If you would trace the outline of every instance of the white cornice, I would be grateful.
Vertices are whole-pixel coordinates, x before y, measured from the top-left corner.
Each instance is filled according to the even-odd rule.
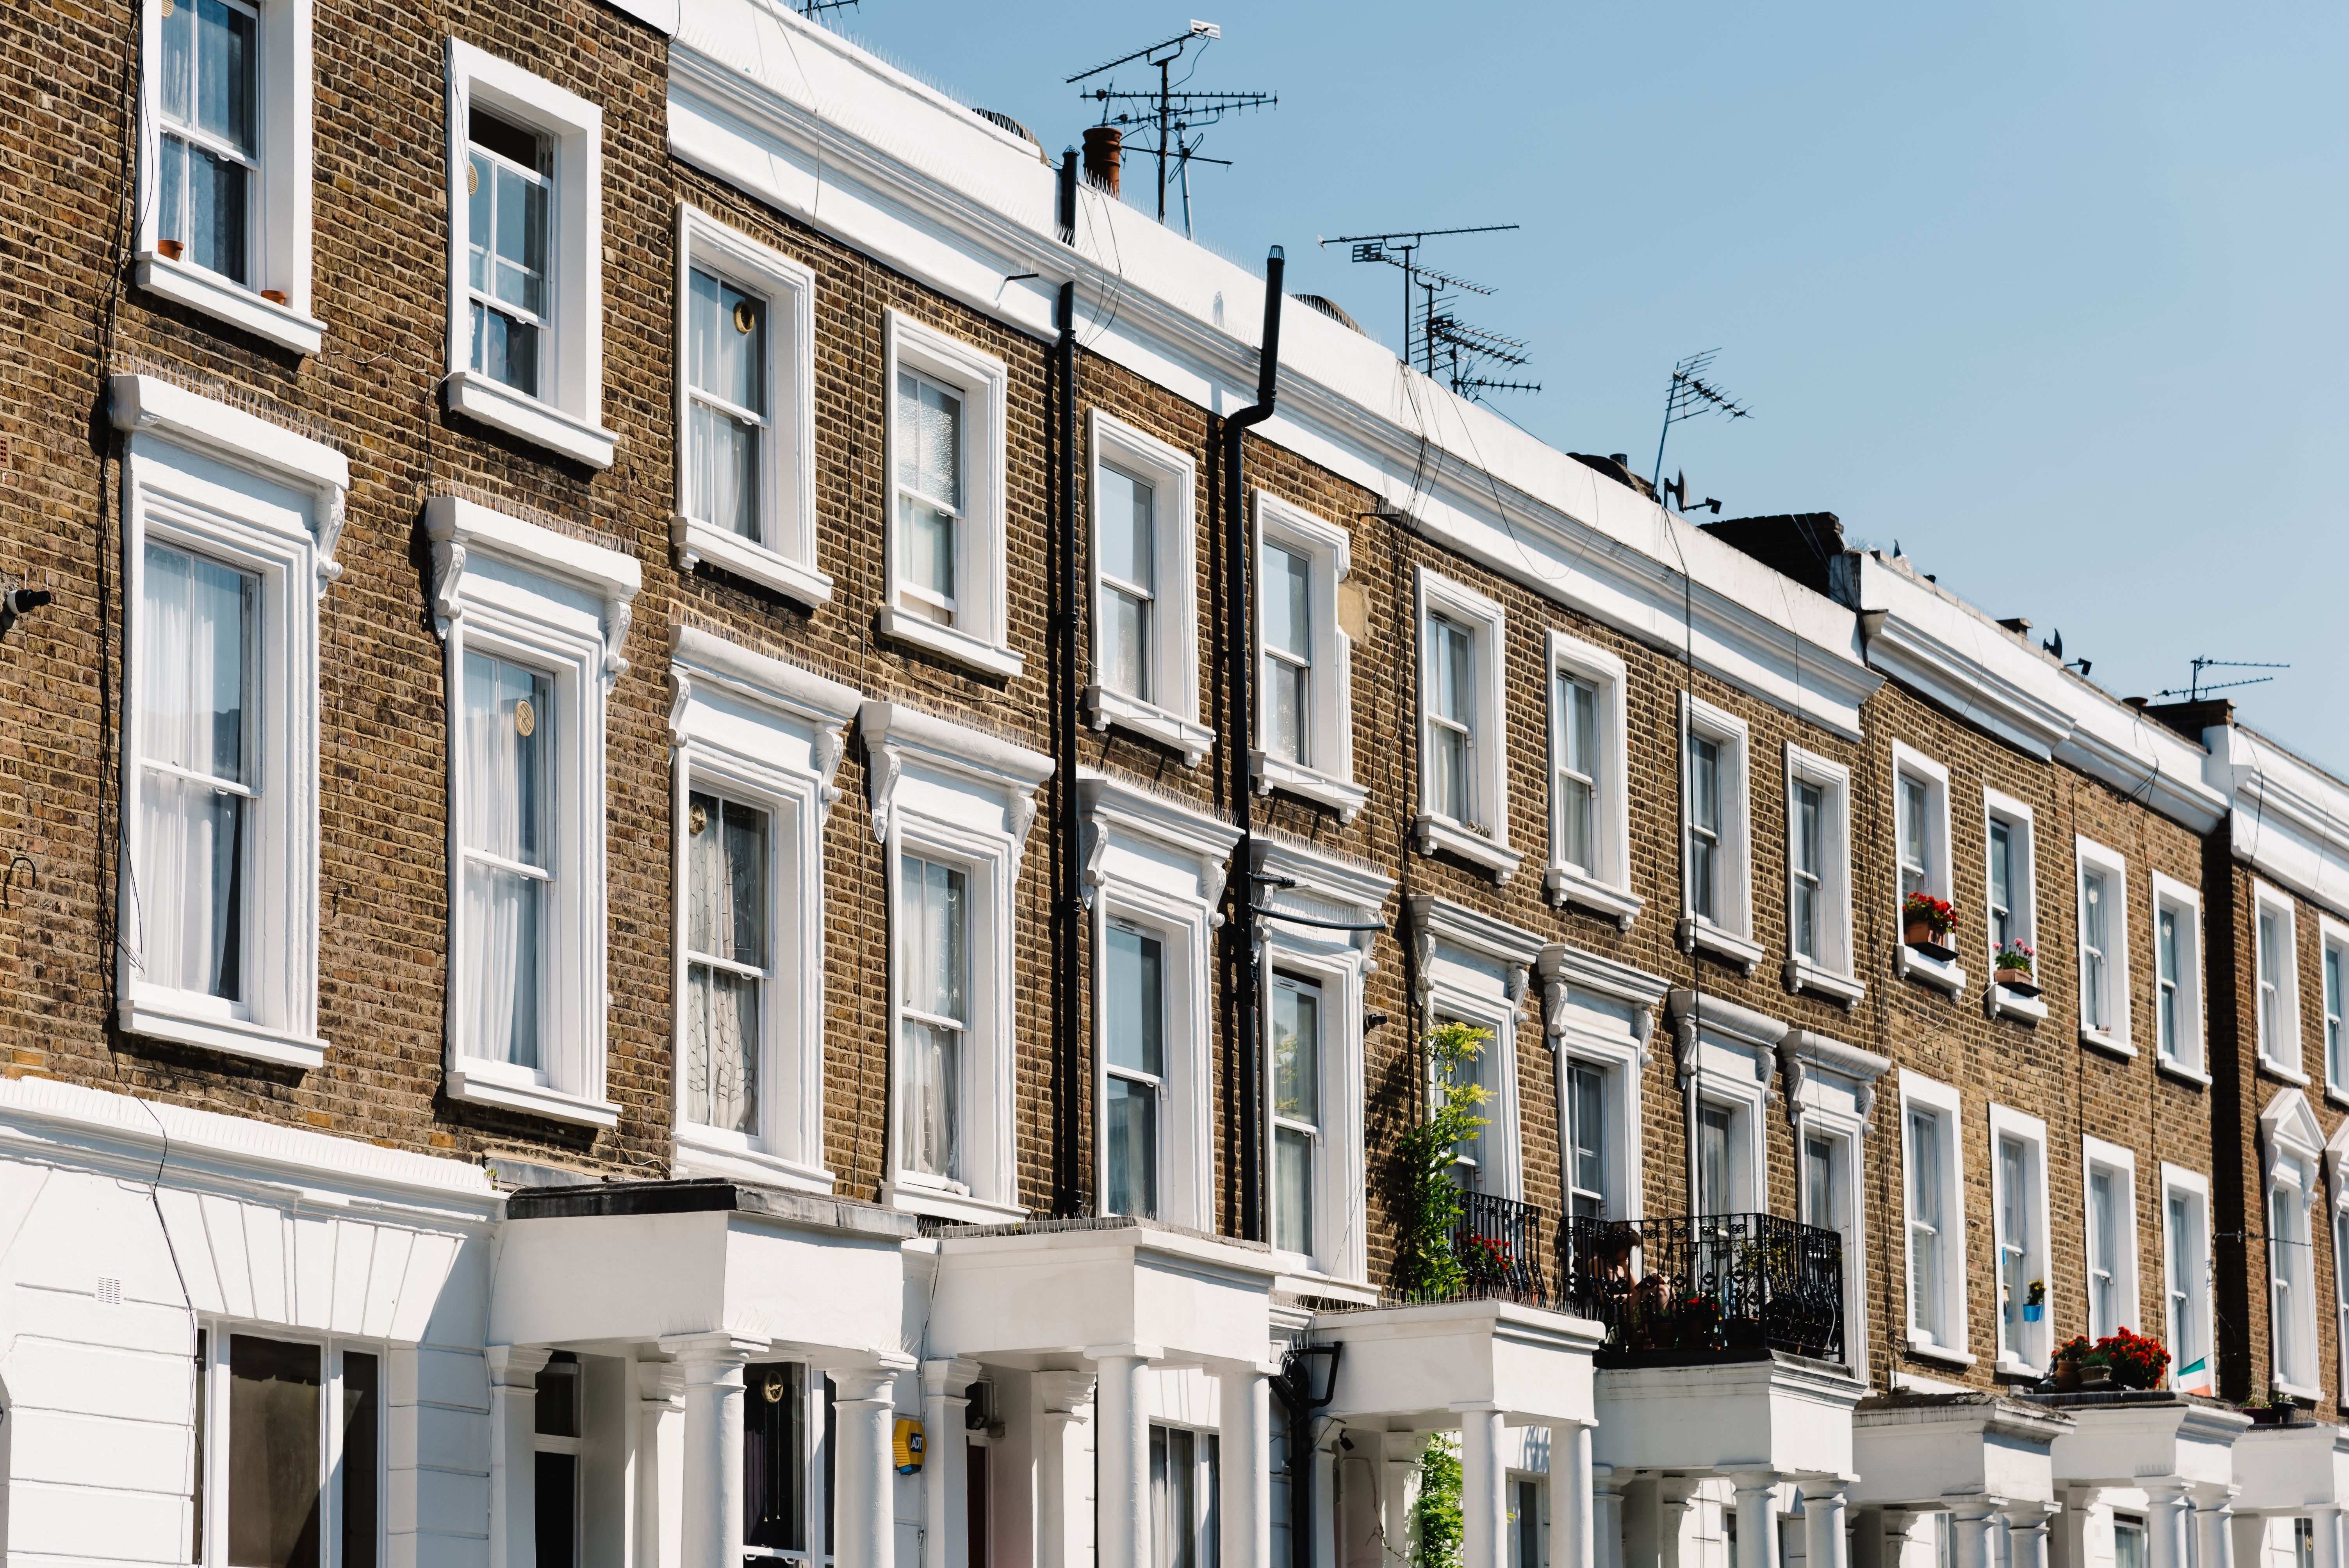
[[[2230,810],[2233,855],[2281,884],[2335,912],[2349,914],[2349,787],[2256,732],[2239,726],[2214,726],[2204,732],[2210,749],[2205,778],[2224,794]]]
[[[971,780],[1002,797],[1011,847],[1011,873],[1015,881],[1038,808],[1033,795],[1055,769],[1052,758],[992,735],[895,703],[866,700],[859,709],[858,728],[866,748],[868,793],[876,840],[889,844],[895,799],[907,762]]]
[[[1238,830],[1216,817],[1099,772],[1089,769],[1080,771],[1077,785],[1081,832],[1082,896],[1089,907],[1096,889],[1106,882],[1101,864],[1113,830],[1175,853],[1196,858],[1203,892],[1210,908],[1210,926],[1220,926],[1225,917],[1212,907],[1221,901],[1230,855],[1239,838]]]
[[[674,629],[672,639],[673,679],[680,671],[688,678],[709,679],[711,684],[760,705],[838,728],[856,718],[864,700],[858,689],[744,647],[728,639],[682,624]]]
[[[1536,963],[1545,945],[1543,937],[1460,904],[1429,895],[1415,895],[1405,900],[1404,913],[1407,925],[1435,939],[1507,965],[1529,967]]]
[[[629,667],[624,653],[633,615],[632,603],[641,585],[641,569],[635,557],[548,528],[457,496],[435,496],[427,501],[425,525],[434,561],[433,610],[439,633],[446,638],[451,624],[464,614],[466,573],[472,552],[479,552],[569,583],[601,600],[605,653],[602,673],[607,686]]]

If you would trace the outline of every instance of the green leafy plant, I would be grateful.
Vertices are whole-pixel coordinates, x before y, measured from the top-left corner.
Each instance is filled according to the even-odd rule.
[[[1463,1471],[1459,1455],[1459,1438],[1454,1434],[1440,1432],[1432,1437],[1422,1456],[1420,1486],[1413,1514],[1414,1542],[1412,1559],[1413,1568],[1461,1568],[1464,1557]]]
[[[1455,1295],[1469,1282],[1469,1271],[1455,1253],[1454,1237],[1462,1212],[1461,1192],[1452,1172],[1458,1146],[1489,1123],[1477,1110],[1490,1096],[1468,1073],[1491,1036],[1490,1030],[1454,1021],[1438,1026],[1425,1038],[1431,1081],[1429,1114],[1401,1136],[1396,1153],[1401,1184],[1396,1284],[1405,1294],[1438,1296]]]

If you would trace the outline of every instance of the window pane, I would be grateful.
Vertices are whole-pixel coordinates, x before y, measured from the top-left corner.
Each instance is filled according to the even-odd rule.
[[[190,148],[186,159],[187,260],[241,284],[247,280],[247,251],[250,172],[244,165],[201,148]]]
[[[1927,795],[1925,785],[1920,780],[1903,776],[1901,779],[1901,825],[1903,859],[1908,865],[1921,870],[1926,868],[1926,826]]]
[[[1102,593],[1102,644],[1106,683],[1113,689],[1143,700],[1153,699],[1149,654],[1151,602],[1119,589],[1108,588]]]
[[[1287,1251],[1309,1253],[1313,1249],[1311,1213],[1313,1199],[1313,1142],[1309,1134],[1281,1128],[1275,1133],[1275,1247]]]
[[[1798,869],[1814,878],[1820,874],[1822,867],[1821,826],[1823,809],[1823,792],[1816,786],[1803,784],[1796,787],[1796,858]]]
[[[2084,917],[2086,944],[2101,954],[2106,950],[2106,880],[2102,873],[2090,873],[2084,878]]]
[[[534,1068],[539,1067],[539,1006],[543,932],[542,882],[498,868],[471,863],[465,870],[464,926],[468,952],[468,1047],[472,1055]]]
[[[750,1135],[758,1131],[757,1099],[761,996],[756,979],[698,964],[688,965],[686,1087],[689,1121]]]
[[[1275,1113],[1284,1119],[1315,1125],[1319,1124],[1319,989],[1285,983],[1274,986],[1272,1013]]]
[[[552,834],[548,831],[554,721],[553,682],[545,676],[482,654],[468,653],[464,664],[463,728],[465,797],[460,828],[464,848],[541,869],[551,869]]]
[[[160,104],[164,116],[182,123],[190,123],[195,50],[194,36],[197,8],[193,4],[176,6],[161,18],[160,35],[161,51]]]
[[[1164,1002],[1163,997],[1163,948],[1157,938],[1113,925],[1108,929],[1105,944],[1106,971],[1104,1029],[1109,1064],[1163,1078]]]
[[[320,1347],[239,1335],[230,1338],[228,1557],[233,1568],[316,1568],[320,1560],[321,1457],[319,1441],[321,1367]]]
[[[1699,1140],[1700,1212],[1709,1215],[1731,1212],[1734,1200],[1731,1158],[1732,1118],[1729,1109],[1707,1103],[1700,1108]]]
[[[1580,779],[1561,779],[1560,826],[1561,830],[1560,858],[1566,864],[1588,872],[1593,866],[1593,799],[1590,786]]]
[[[1804,1222],[1814,1226],[1832,1228],[1836,1223],[1833,1187],[1834,1146],[1827,1139],[1809,1138],[1805,1142]]]
[[[1286,663],[1268,655],[1266,661],[1266,680],[1268,690],[1268,748],[1277,757],[1306,767],[1311,764],[1307,684],[1309,672],[1306,666]]]
[[[1432,651],[1435,665],[1434,688],[1438,715],[1462,726],[1474,727],[1474,676],[1471,636],[1465,630],[1440,618],[1432,622]]]
[[[1287,653],[1299,661],[1310,661],[1309,577],[1308,562],[1304,556],[1268,544],[1263,551],[1261,604],[1261,634],[1265,647]]]
[[[1104,1134],[1106,1142],[1104,1209],[1107,1212],[1155,1218],[1157,1213],[1158,1123],[1159,1089],[1149,1084],[1112,1075],[1107,1080]]]
[[[958,396],[916,375],[901,371],[898,378],[896,441],[898,445],[897,483],[951,510],[959,511],[963,505],[960,448],[962,402]]]
[[[689,410],[690,470],[690,506],[695,518],[747,539],[759,539],[759,476],[760,436],[758,428],[697,401]]]
[[[905,1021],[900,1038],[905,1073],[904,1164],[913,1170],[946,1179],[959,1178],[957,1134],[960,1033],[957,1030]]]
[[[1989,872],[1990,876],[1990,896],[1994,916],[2000,920],[2002,928],[1996,934],[2002,943],[2008,934],[2003,928],[2004,916],[2012,912],[2012,829],[2008,823],[1994,820],[1990,823]]]
[[[576,1568],[579,1514],[578,1475],[579,1455],[543,1451],[535,1454],[535,1568]]]
[[[1578,773],[1594,777],[1598,771],[1597,694],[1594,687],[1584,682],[1568,680],[1566,684],[1568,716],[1566,733],[1568,747],[1568,765]]]
[[[1474,818],[1469,791],[1470,759],[1466,734],[1455,729],[1438,726],[1431,728],[1432,759],[1435,779],[1435,810],[1464,823]]]
[[[196,124],[250,157],[254,153],[255,18],[216,0],[198,0],[191,8],[195,13]]]
[[[744,1418],[744,1491],[743,1544],[791,1551],[804,1550],[806,1516],[805,1451],[806,1368],[797,1362],[754,1364],[745,1368]]]
[[[492,379],[532,397],[538,397],[539,378],[538,354],[539,329],[475,303],[471,310],[471,366]]]
[[[1105,574],[1150,593],[1155,592],[1154,510],[1154,488],[1151,483],[1113,467],[1103,465],[1098,469],[1101,570]]]
[[[1692,811],[1696,827],[1703,833],[1718,834],[1721,823],[1719,746],[1712,740],[1700,737],[1692,741]]]
[[[1577,1190],[1575,1198],[1577,1216],[1597,1217],[1606,1188],[1604,1162],[1604,1077],[1599,1069],[1579,1061],[1569,1068],[1569,1086],[1571,1184]],[[1585,1216],[1584,1204],[1590,1202],[1591,1212]]]
[[[380,1423],[380,1367],[377,1356],[348,1350],[343,1354],[340,1534],[342,1544],[338,1568],[377,1568],[379,1529]]]
[[[758,415],[765,412],[765,352],[767,314],[764,301],[698,268],[690,273],[690,372],[692,385]]]

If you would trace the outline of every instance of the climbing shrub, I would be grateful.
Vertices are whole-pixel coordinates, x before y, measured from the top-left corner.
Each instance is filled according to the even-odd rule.
[[[1400,1190],[1397,1208],[1400,1228],[1395,1271],[1396,1286],[1405,1295],[1439,1298],[1457,1294],[1467,1282],[1468,1273],[1454,1253],[1454,1236],[1461,1215],[1461,1192],[1453,1174],[1456,1147],[1489,1122],[1476,1112],[1490,1096],[1483,1087],[1465,1075],[1492,1036],[1490,1030],[1454,1021],[1437,1026],[1424,1037],[1431,1079],[1428,1114],[1399,1139],[1396,1155]]]
[[[1464,1529],[1463,1509],[1463,1477],[1457,1434],[1437,1432],[1430,1440],[1422,1457],[1420,1486],[1413,1514],[1414,1542],[1412,1568],[1462,1568]]]

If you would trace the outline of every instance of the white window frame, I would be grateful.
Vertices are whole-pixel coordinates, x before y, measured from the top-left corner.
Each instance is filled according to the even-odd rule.
[[[1743,718],[1682,691],[1679,700],[1681,909],[1683,951],[1701,950],[1713,954],[1750,976],[1760,965],[1764,950],[1753,938],[1751,822],[1751,728]],[[1717,890],[1721,918],[1700,917],[1695,911],[1692,845],[1695,810],[1693,740],[1701,736],[1720,748],[1722,822],[1719,835],[1723,885]]]
[[[2253,994],[2258,1068],[2296,1085],[2308,1085],[2302,1027],[2297,936],[2297,908],[2292,896],[2256,878],[2252,882]],[[2277,968],[2279,981],[2276,1011],[2279,1038],[2271,1040],[2259,995],[2265,985],[2266,944],[2261,933],[2261,914],[2274,914],[2282,949]]]
[[[2151,872],[2153,920],[2148,923],[2148,958],[2155,991],[2153,1026],[2158,1068],[2199,1083],[2209,1083],[2201,897],[2198,888],[2157,871]],[[2175,915],[2179,934],[2179,974],[2176,984],[2178,1048],[2172,1053],[2159,1048],[2160,958],[2158,921],[2165,911]]]
[[[824,1162],[823,1133],[824,953],[823,826],[839,791],[833,783],[843,751],[843,730],[857,715],[863,699],[856,690],[699,629],[678,624],[672,632],[670,659],[675,913],[673,955],[676,1165],[680,1175],[728,1176],[828,1194],[835,1181]],[[691,1123],[684,1084],[687,1047],[689,795],[705,788],[768,813],[767,940],[771,977],[761,1000],[756,1130],[745,1134]]]
[[[1857,978],[1852,927],[1850,804],[1850,772],[1847,767],[1788,742],[1785,748],[1784,797],[1786,803],[1786,898],[1787,945],[1785,981],[1789,993],[1807,990],[1854,1009],[1866,994],[1866,985]],[[1822,792],[1821,861],[1818,892],[1820,940],[1816,959],[1795,950],[1795,882],[1798,852],[1795,789],[1802,784]]]
[[[609,1000],[606,985],[605,707],[611,686],[628,665],[623,652],[642,572],[634,556],[458,497],[436,496],[426,503],[426,528],[434,566],[433,614],[445,648],[447,706],[449,954],[444,1068],[450,1098],[598,1129],[616,1126],[619,1108],[604,1095]],[[477,948],[465,930],[460,803],[469,786],[460,734],[464,659],[470,650],[510,659],[549,675],[554,687],[554,807],[558,892],[544,926],[544,1060],[536,1070],[468,1054],[463,1004]]]
[[[1322,1094],[1312,1253],[1274,1251],[1273,1259],[1290,1279],[1283,1287],[1364,1285],[1368,1280],[1362,1033],[1366,980],[1375,966],[1370,954],[1377,932],[1339,932],[1267,918],[1259,925],[1265,949],[1260,1016],[1270,1019],[1270,990],[1281,972],[1319,983],[1323,995]],[[1378,873],[1268,835],[1251,840],[1252,869],[1260,875],[1294,881],[1295,887],[1265,887],[1260,903],[1316,920],[1352,923],[1376,923],[1394,883]],[[1274,1114],[1271,1029],[1266,1027],[1262,1043],[1265,1126],[1271,1128]],[[1275,1174],[1268,1137],[1263,1171],[1265,1212],[1272,1212]]]
[[[2011,853],[2009,923],[2012,935],[2033,948],[2032,985],[2044,989],[2045,979],[2035,892],[2037,845],[2034,810],[2028,803],[1986,787],[1983,792],[1983,901],[1982,918],[1985,942],[1984,969],[1991,976],[1985,997],[1994,1015],[2023,1018],[2035,1024],[2048,1017],[2044,997],[2028,995],[1996,983],[1998,948],[1991,897],[1991,835],[1996,824],[2008,829]]]
[[[1415,607],[1419,675],[1420,810],[1413,827],[1419,853],[1449,852],[1487,872],[1499,885],[1508,883],[1523,856],[1509,846],[1509,813],[1506,679],[1506,614],[1499,602],[1422,566],[1415,569]],[[1438,620],[1469,634],[1474,678],[1468,764],[1472,821],[1462,821],[1438,810],[1433,758],[1437,698],[1432,633]]]
[[[675,357],[677,385],[676,504],[670,532],[679,571],[690,572],[704,562],[812,608],[830,602],[833,581],[818,568],[813,355],[815,277],[811,269],[736,231],[708,212],[681,202],[678,212]],[[766,304],[765,412],[759,442],[759,539],[750,540],[688,515],[691,469],[690,277],[698,270],[708,273]]]
[[[2349,925],[2319,910],[2319,964],[2317,977],[2321,1026],[2320,1051],[2323,1060],[2324,1089],[2327,1099],[2338,1104],[2349,1104]],[[2337,1002],[2344,1011],[2338,1015],[2331,1010],[2335,1002],[2324,995],[2324,958],[2328,953],[2337,954],[2342,994]],[[2342,1070],[2336,1070],[2333,1043],[2337,1033],[2341,1043]]]
[[[1578,906],[1613,920],[1619,930],[1628,933],[1645,902],[1633,891],[1630,836],[1627,694],[1627,665],[1616,655],[1554,629],[1546,635],[1546,703],[1548,713],[1548,797],[1549,860],[1544,885],[1552,907]],[[1595,694],[1597,758],[1591,777],[1593,866],[1577,868],[1564,860],[1564,798],[1558,784],[1566,764],[1568,715],[1558,696],[1562,677],[1589,685]]]
[[[2044,1315],[2037,1325],[2024,1322],[2019,1302],[2013,1334],[2009,1334],[2002,1312],[1996,1312],[2004,1251],[2009,1242],[2005,1233],[2005,1186],[2001,1145],[2009,1139],[2022,1143],[2026,1155],[2025,1180],[2031,1190],[2023,1196],[2027,1221],[2034,1229],[2022,1251],[2023,1279],[2046,1281],[2051,1303],[2055,1292],[2049,1245],[2050,1169],[2045,1122],[1992,1101],[1988,1109],[1993,1321],[1998,1332],[1997,1366],[2000,1372],[2038,1377],[2044,1373],[2052,1350],[2052,1315]]]
[[[2136,1201],[2136,1162],[2133,1150],[2093,1137],[2084,1137],[2082,1175],[2084,1273],[2091,1338],[2101,1338],[2126,1326],[2144,1334],[2151,1332],[2143,1322],[2139,1279]],[[2095,1284],[2096,1241],[2091,1184],[2094,1174],[2101,1171],[2113,1179],[2116,1195],[2116,1221],[2119,1229],[2115,1250],[2114,1296],[2120,1315],[2113,1325],[2095,1325]]]
[[[2267,1279],[2270,1326],[2271,1382],[2273,1389],[2312,1401],[2321,1400],[2313,1213],[2319,1194],[2325,1149],[2322,1130],[2302,1091],[2296,1088],[2279,1088],[2259,1117],[2261,1173],[2260,1233],[2268,1237]],[[2288,1329],[2277,1311],[2279,1247],[2306,1246],[2305,1268],[2300,1282],[2306,1300],[2293,1308],[2298,1321]],[[2285,1371],[2286,1332],[2297,1332],[2307,1358],[2306,1381],[2294,1381]],[[2278,1195],[2295,1205],[2300,1239],[2273,1236],[2272,1224]]]
[[[1725,1110],[1729,1113],[1730,1164],[1733,1191],[1720,1214],[1758,1213],[1766,1208],[1765,1136],[1764,1110],[1769,1086],[1756,1073],[1769,1070],[1759,1067],[1756,1054],[1743,1042],[1731,1044],[1715,1037],[1715,1026],[1709,1021],[1700,1025],[1700,1101]]]
[[[892,948],[889,959],[889,1057],[893,1086],[902,1067],[898,1044],[900,1006],[895,934],[901,928],[901,861],[908,853],[950,862],[967,873],[969,1033],[964,1044],[963,1124],[957,1130],[966,1178],[953,1184],[902,1166],[904,1096],[892,1092],[882,1201],[907,1212],[984,1223],[1024,1218],[1018,1183],[1014,1092],[1017,892],[1026,841],[1038,810],[1034,793],[1053,772],[1052,759],[998,738],[897,704],[865,701],[857,724],[868,755],[867,779],[875,838],[884,847]]]
[[[2172,1353],[2171,1385],[2174,1388],[2177,1371],[2199,1357],[2211,1371],[2210,1387],[2217,1387],[2212,1312],[2209,1183],[2206,1176],[2164,1161],[2159,1171],[2162,1189],[2163,1280],[2162,1338]],[[2178,1344],[2172,1312],[2171,1282],[2176,1278],[2180,1240],[2168,1222],[2171,1200],[2182,1196],[2189,1201],[2189,1233],[2183,1239],[2189,1275],[2196,1284],[2189,1295],[2189,1305],[2198,1325],[2194,1343]]]
[[[1176,750],[1186,767],[1196,768],[1215,741],[1215,732],[1200,722],[1195,542],[1197,533],[1195,460],[1191,455],[1097,407],[1088,411],[1089,460],[1087,487],[1092,583],[1089,640],[1092,676],[1082,695],[1086,722],[1097,731],[1120,727]],[[1101,607],[1107,583],[1102,566],[1101,469],[1107,465],[1125,469],[1153,485],[1153,600],[1148,648],[1154,697],[1143,700],[1109,686],[1102,663],[1104,642]]]
[[[388,1343],[266,1322],[203,1317],[200,1323],[206,1336],[203,1360],[194,1367],[194,1376],[203,1380],[202,1499],[202,1538],[193,1544],[197,1565],[226,1565],[230,1561],[228,1534],[233,1443],[230,1436],[231,1357],[227,1341],[239,1335],[316,1348],[320,1354],[318,1457],[319,1464],[318,1561],[322,1568],[339,1563],[342,1556],[345,1460],[342,1410],[346,1353],[370,1356],[377,1359],[377,1563],[387,1562],[392,1509],[391,1415],[395,1346]],[[181,1516],[181,1544],[186,1544],[187,1521]]]
[[[134,276],[138,286],[302,356],[321,350],[326,324],[313,316],[314,53],[312,0],[249,0],[257,13],[256,125],[260,170],[253,184],[254,220],[248,252],[255,282],[247,286],[160,251],[161,0],[142,0],[141,65],[139,96],[139,192]]]
[[[1550,943],[1537,955],[1535,975],[1542,990],[1543,1036],[1556,1057],[1553,1088],[1559,1128],[1568,1126],[1568,1063],[1578,1063],[1601,1072],[1607,1119],[1600,1147],[1605,1174],[1602,1219],[1637,1219],[1643,1215],[1642,1077],[1649,1061],[1647,1036],[1655,1006],[1670,989],[1664,980],[1560,943]],[[1561,1160],[1560,1212],[1572,1215],[1572,1172]]]
[[[1025,661],[1010,645],[1007,603],[1007,510],[1008,369],[1001,359],[893,308],[885,322],[885,555],[887,588],[877,623],[883,636],[917,646],[983,675],[1008,680],[1020,676]],[[962,397],[963,509],[957,533],[956,624],[948,626],[903,609],[896,603],[905,568],[897,501],[897,383],[901,369],[936,382]]]
[[[1104,954],[1108,921],[1123,918],[1148,930],[1162,942],[1165,1053],[1159,1157],[1159,1220],[1196,1229],[1212,1229],[1215,1156],[1213,1070],[1212,933],[1223,923],[1219,905],[1237,832],[1222,820],[1141,787],[1094,771],[1084,771],[1077,784],[1085,863],[1081,884],[1092,918],[1095,1063],[1106,1064]],[[1104,1064],[1095,1072],[1095,1127],[1105,1126],[1108,1071]],[[1094,1191],[1106,1192],[1106,1152],[1096,1148]]]
[[[1927,814],[1924,825],[1925,891],[1955,905],[1951,823],[1951,779],[1947,766],[1897,740],[1892,745],[1893,764],[1889,820],[1892,827],[1893,884],[1889,914],[1896,972],[1955,995],[1962,995],[1967,977],[1959,958],[1941,959],[1908,945],[1901,907],[1903,902],[1901,856],[1904,779],[1924,785]],[[1961,923],[1954,921],[1944,940],[1953,951],[1959,948]]]
[[[617,437],[602,425],[602,110],[587,100],[458,38],[448,45],[448,144],[449,303],[446,387],[450,409],[595,469],[613,464]],[[533,397],[471,369],[468,266],[470,198],[468,187],[471,109],[476,99],[495,113],[554,143],[546,285],[551,294],[539,397]]]
[[[1975,1358],[1969,1353],[1968,1288],[1969,1238],[1964,1202],[1961,1103],[1958,1089],[1902,1068],[1899,1081],[1903,1233],[1902,1262],[1904,1298],[1909,1300],[1905,1342],[1910,1354],[1960,1367],[1971,1367]],[[1948,1330],[1946,1340],[1926,1337],[1919,1331],[1913,1295],[1915,1271],[1909,1255],[1909,1208],[1916,1154],[1909,1134],[1911,1108],[1923,1109],[1937,1118],[1942,1136],[1938,1180],[1941,1217],[1941,1318]]]
[[[2075,889],[2080,986],[2079,1037],[2083,1043],[2124,1057],[2134,1057],[2130,965],[2129,882],[2126,860],[2118,853],[2085,837],[2076,836]],[[2112,892],[2108,931],[2103,955],[2106,976],[2103,1002],[2109,1025],[2098,1029],[2088,1023],[2086,878],[2092,871],[2104,875]]]
[[[234,565],[259,578],[252,733],[257,785],[247,903],[245,1001],[236,1008],[210,995],[148,984],[136,954],[143,928],[135,874],[118,877],[118,1017],[124,1031],[305,1070],[321,1066],[327,1043],[318,1036],[319,694],[318,604],[342,568],[336,559],[349,477],[343,454],[245,412],[151,377],[119,374],[109,380],[109,419],[126,434],[122,469],[124,591],[131,627],[119,738],[122,867],[142,864],[140,746],[143,715],[139,648],[146,545],[150,540]]]
[[[1871,1318],[1864,1305],[1870,1277],[1864,1156],[1880,1079],[1889,1065],[1885,1058],[1813,1032],[1796,1029],[1780,1046],[1782,1071],[1787,1074],[1788,1115],[1793,1125],[1797,1218],[1802,1216],[1809,1139],[1819,1138],[1833,1141],[1832,1226],[1842,1239],[1844,1263],[1845,1365],[1857,1367],[1868,1365]],[[1900,1197],[1905,1228],[1907,1193]]]
[[[2323,1175],[2333,1278],[2332,1319],[2335,1336],[2337,1388],[2349,1391],[2349,1339],[2343,1336],[2349,1332],[2349,1250],[2343,1245],[2349,1238],[2349,1120],[2344,1120],[2328,1139],[2323,1156]],[[2335,1404],[2349,1405],[2349,1392],[2344,1393]]]
[[[1268,703],[1257,703],[1257,735],[1249,756],[1257,793],[1282,791],[1338,812],[1341,825],[1350,825],[1371,791],[1354,781],[1350,694],[1350,637],[1339,622],[1340,587],[1350,573],[1350,535],[1344,531],[1261,489],[1254,492],[1255,536],[1247,577],[1258,600],[1252,619],[1253,655],[1259,672],[1264,660],[1261,561],[1268,543],[1299,555],[1308,562],[1312,672],[1309,686],[1310,764],[1301,764],[1272,757],[1267,748],[1270,719]]]
[[[1513,1201],[1525,1201],[1517,1036],[1531,975],[1543,948],[1542,937],[1451,901],[1419,894],[1406,901],[1405,925],[1418,945],[1418,971],[1431,1016],[1442,1015],[1490,1031],[1478,1077],[1493,1092],[1483,1112],[1489,1124],[1479,1134],[1481,1191]]]

